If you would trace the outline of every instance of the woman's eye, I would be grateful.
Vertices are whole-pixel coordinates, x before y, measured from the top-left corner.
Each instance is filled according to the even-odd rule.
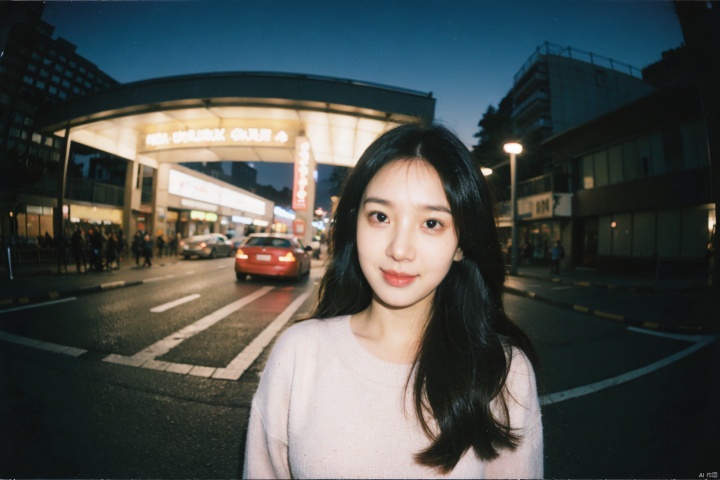
[[[378,212],[374,212],[370,213],[369,218],[373,221],[379,223],[383,223],[387,221],[388,217],[384,213]]]
[[[434,219],[430,219],[425,222],[425,226],[430,229],[435,229],[442,226],[442,225],[439,221]]]

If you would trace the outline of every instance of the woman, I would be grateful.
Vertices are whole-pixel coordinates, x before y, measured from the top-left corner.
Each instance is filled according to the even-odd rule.
[[[535,381],[536,358],[528,337],[505,315],[502,300],[505,272],[496,232],[492,199],[484,180],[466,147],[447,128],[404,125],[382,135],[368,148],[346,180],[335,215],[331,239],[333,253],[320,286],[318,303],[312,318],[291,327],[277,340],[252,405],[244,467],[246,477],[405,478],[436,477],[543,477],[542,425]]]

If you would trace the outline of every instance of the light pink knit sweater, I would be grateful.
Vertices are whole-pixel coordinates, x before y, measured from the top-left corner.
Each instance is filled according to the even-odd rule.
[[[386,362],[375,357],[362,347],[351,332],[348,315],[334,319],[305,321],[291,327],[279,339],[270,356],[252,405],[245,458],[244,477],[252,478],[442,478],[438,471],[417,463],[412,456],[430,444],[419,426],[412,407],[412,393],[404,394],[410,366]],[[511,423],[524,438],[516,450],[502,450],[499,458],[490,462],[480,461],[470,448],[447,478],[540,478],[543,474],[543,453],[542,426],[534,375],[525,356],[516,351],[507,383]]]

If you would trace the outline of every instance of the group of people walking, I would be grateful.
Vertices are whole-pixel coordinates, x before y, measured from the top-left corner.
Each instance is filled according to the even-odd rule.
[[[110,228],[104,233],[100,227],[89,227],[86,233],[80,226],[76,226],[75,230],[70,239],[70,248],[75,259],[78,272],[113,270],[119,268],[120,262],[125,255],[129,248],[134,258],[137,267],[151,267],[155,249],[157,248],[157,256],[161,257],[165,254],[176,256],[178,241],[177,236],[173,236],[169,242],[165,242],[164,236],[160,235],[155,239],[147,231],[137,230],[129,246],[121,228],[117,232]]]
[[[111,229],[105,232],[99,227],[90,227],[86,234],[80,226],[76,226],[70,240],[71,250],[75,259],[78,272],[113,270],[119,268],[120,261],[127,248],[127,243],[122,230],[115,231]]]

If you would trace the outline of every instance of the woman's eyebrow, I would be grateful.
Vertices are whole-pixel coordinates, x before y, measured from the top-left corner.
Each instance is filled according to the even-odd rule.
[[[421,205],[421,209],[429,211],[434,211],[446,213],[452,216],[452,213],[449,207],[444,205],[434,205],[428,204],[426,205]],[[381,205],[393,207],[391,206],[395,205],[391,201],[377,197],[367,197],[363,202],[363,206],[369,203],[376,203]]]

